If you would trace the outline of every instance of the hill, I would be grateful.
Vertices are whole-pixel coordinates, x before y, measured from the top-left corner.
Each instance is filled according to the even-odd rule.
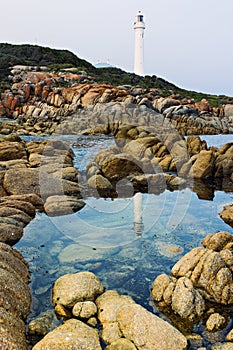
[[[219,106],[228,103],[233,103],[233,97],[211,95],[182,89],[167,81],[154,75],[142,77],[136,75],[132,73],[128,73],[118,68],[96,68],[88,62],[79,58],[74,54],[67,50],[61,50],[53,49],[36,45],[22,44],[24,45],[14,45],[6,43],[0,43],[0,92],[9,87],[8,77],[10,73],[10,68],[15,65],[42,66],[47,66],[49,70],[53,70],[57,71],[66,68],[74,67],[81,71],[85,71],[88,75],[92,77],[93,81],[99,83],[107,83],[113,85],[123,85],[138,86],[145,89],[154,88],[158,89],[161,96],[165,97],[174,94],[179,94],[184,97],[192,98],[196,101],[199,101],[204,98],[207,99],[212,106]]]

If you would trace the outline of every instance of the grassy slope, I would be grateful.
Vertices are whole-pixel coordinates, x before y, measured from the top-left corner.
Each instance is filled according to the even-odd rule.
[[[233,103],[233,97],[211,95],[182,89],[154,75],[152,76],[140,77],[132,73],[128,73],[116,68],[107,68],[97,69],[88,62],[79,58],[71,52],[67,50],[59,50],[33,45],[15,45],[4,43],[0,43],[0,91],[8,87],[8,76],[10,73],[10,68],[14,65],[48,66],[52,70],[57,70],[61,68],[76,67],[87,72],[87,74],[93,77],[93,81],[100,83],[108,83],[114,85],[127,85],[138,86],[146,89],[149,88],[158,88],[161,96],[167,96],[173,94],[179,94],[183,97],[193,98],[198,101],[205,97],[213,106],[218,106],[227,103]]]

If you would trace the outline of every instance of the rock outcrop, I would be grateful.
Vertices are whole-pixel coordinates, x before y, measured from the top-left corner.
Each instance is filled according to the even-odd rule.
[[[175,313],[184,318],[195,319],[203,315],[206,307],[206,301],[209,301],[224,305],[229,305],[233,304],[233,281],[232,274],[233,258],[232,251],[233,237],[230,233],[224,232],[219,232],[215,234],[207,235],[202,242],[204,247],[198,247],[193,249],[179,260],[173,267],[171,271],[171,276],[164,274],[157,277],[154,282],[152,289],[152,297],[157,302],[163,302],[171,307]]]
[[[139,127],[131,125],[125,125],[115,129],[115,139],[117,146],[111,147],[107,150],[101,150],[95,157],[92,162],[87,165],[87,176],[89,187],[96,189],[100,193],[104,190],[108,191],[112,188],[114,193],[116,186],[125,181],[125,192],[133,193],[135,191],[154,193],[161,193],[167,188],[182,188],[189,185],[192,188],[204,198],[202,188],[200,181],[207,181],[213,188],[222,189],[229,191],[233,190],[233,175],[232,152],[233,148],[232,143],[226,144],[220,148],[212,147],[208,148],[205,141],[201,141],[198,136],[189,136],[186,140],[173,130],[159,130],[156,132],[151,129]]]
[[[21,254],[10,246],[19,241],[23,234],[23,230],[35,216],[37,210],[44,210],[44,200],[46,199],[45,207],[49,215],[68,214],[81,209],[84,204],[80,199],[79,173],[73,166],[73,153],[68,146],[59,141],[31,142],[27,144],[17,136],[9,136],[0,140],[0,258],[0,343],[0,349],[28,350],[28,344],[26,338],[26,327],[25,322],[30,310],[31,299],[29,285],[29,273],[28,266]],[[69,195],[77,194],[75,198]]]
[[[107,349],[112,350],[122,349],[133,350],[153,349],[156,350],[168,350],[173,347],[178,350],[185,350],[188,344],[186,338],[180,332],[167,322],[161,319],[133,301],[131,297],[119,294],[115,291],[111,291],[104,292],[104,287],[97,277],[93,273],[87,272],[80,272],[80,273],[64,275],[55,282],[53,289],[53,303],[55,307],[55,311],[63,318],[65,323],[49,333],[33,347],[33,350],[51,349],[62,349],[72,347],[76,349],[91,349],[96,350],[101,349],[100,344],[100,336],[107,345]],[[99,334],[95,328],[97,324],[97,319],[101,327]]]
[[[74,133],[98,124],[102,124],[102,132],[109,132],[110,124],[104,123],[102,118],[106,105],[113,103],[122,103],[127,109],[127,114],[120,116],[120,123],[124,124],[135,117],[131,112],[130,104],[139,107],[143,107],[147,114],[158,112],[182,135],[233,133],[233,124],[232,105],[228,104],[220,108],[213,107],[204,99],[197,103],[192,99],[187,99],[177,95],[172,95],[168,97],[161,97],[158,89],[149,89],[145,90],[132,87],[116,87],[106,84],[92,84],[89,77],[69,72],[56,73],[52,72],[32,72],[18,69],[12,71],[12,85],[10,90],[1,95],[0,108],[1,115],[17,119],[18,123],[2,123],[2,133],[9,133],[20,128],[22,133],[30,134],[37,133],[54,133],[61,124],[61,129],[66,133]],[[98,105],[96,112],[101,111],[101,114],[84,114],[80,112],[83,108],[87,110]],[[64,83],[70,87],[63,87]],[[139,119],[140,126],[143,119]],[[77,123],[74,128],[72,123]]]

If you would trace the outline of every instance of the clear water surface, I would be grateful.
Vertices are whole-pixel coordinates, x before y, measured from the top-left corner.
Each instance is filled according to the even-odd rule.
[[[82,210],[75,214],[58,217],[49,217],[44,214],[38,213],[33,221],[26,227],[23,237],[16,246],[22,253],[29,263],[31,273],[31,285],[33,300],[30,318],[34,318],[41,312],[51,308],[51,291],[52,285],[57,278],[67,273],[74,273],[87,270],[92,271],[98,276],[107,289],[116,289],[121,293],[130,295],[143,306],[150,309],[150,288],[156,276],[162,273],[170,273],[172,266],[184,254],[200,244],[206,234],[223,230],[233,233],[233,229],[220,219],[219,213],[224,205],[233,202],[233,193],[215,192],[214,200],[200,200],[196,194],[188,188],[181,191],[166,191],[159,195],[149,194],[142,194],[142,214],[143,222],[139,230],[134,223],[134,198],[104,199],[98,199],[90,197],[85,199],[86,205]],[[76,156],[75,163],[78,169],[84,172],[86,163],[92,160],[94,156],[100,149],[107,148],[114,143],[113,139],[104,137],[81,137],[73,136],[67,138],[72,146]],[[209,145],[219,145],[232,141],[232,135],[204,136]]]

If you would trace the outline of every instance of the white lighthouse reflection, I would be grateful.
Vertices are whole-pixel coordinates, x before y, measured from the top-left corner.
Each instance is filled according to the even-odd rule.
[[[142,193],[139,192],[134,195],[134,231],[136,235],[136,236],[141,237],[144,229],[143,218],[143,210],[142,197]]]

